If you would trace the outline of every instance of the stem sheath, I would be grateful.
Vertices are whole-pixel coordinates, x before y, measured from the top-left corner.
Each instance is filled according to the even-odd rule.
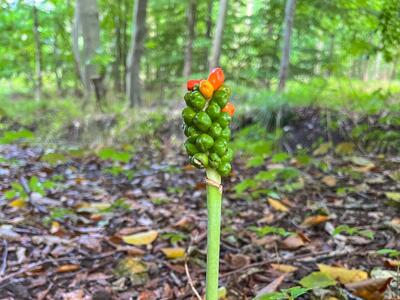
[[[218,290],[219,268],[220,240],[221,211],[222,195],[220,189],[213,185],[207,183],[207,198],[208,220],[207,247],[207,262],[206,285],[206,300],[218,300]],[[221,184],[221,178],[217,171],[213,169],[206,169],[207,178],[218,184]]]

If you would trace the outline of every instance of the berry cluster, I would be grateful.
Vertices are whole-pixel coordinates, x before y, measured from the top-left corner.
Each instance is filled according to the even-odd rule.
[[[229,126],[230,122],[235,110],[234,106],[229,100],[231,93],[230,88],[223,84],[224,80],[224,74],[221,68],[215,68],[211,72],[207,80],[189,80],[187,84],[188,91],[184,97],[187,107],[183,109],[182,116],[185,124],[184,128],[184,132],[187,137],[185,144],[186,150],[190,158],[190,162],[197,168],[212,168],[218,171],[221,176],[227,176],[232,171],[231,162],[233,158],[233,152],[229,144],[231,133]]]

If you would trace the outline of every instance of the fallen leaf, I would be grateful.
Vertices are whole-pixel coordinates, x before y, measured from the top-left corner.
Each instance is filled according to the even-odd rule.
[[[323,215],[314,215],[316,216],[311,216],[306,218],[301,225],[303,227],[310,227],[318,225],[327,221],[330,219],[329,216]]]
[[[256,298],[269,293],[275,292],[283,282],[285,278],[285,275],[282,275],[274,280],[262,289],[257,292]]]
[[[247,266],[250,262],[250,257],[242,254],[228,254],[225,258],[229,265],[231,267],[234,269],[243,268],[241,267]]]
[[[297,233],[286,238],[282,243],[283,248],[290,250],[294,250],[299,248],[310,242],[310,240],[304,235],[300,233]]]
[[[136,234],[125,236],[122,237],[122,239],[125,243],[133,245],[146,245],[150,244],[157,238],[158,234],[158,232],[154,230],[153,230],[145,232]]]
[[[50,233],[54,234],[58,232],[59,230],[60,232],[60,227],[61,227],[60,223],[56,221],[53,221],[51,224]]]
[[[26,201],[23,199],[19,198],[14,200],[9,203],[10,206],[16,208],[22,208],[26,206]]]
[[[162,248],[160,249],[168,259],[174,259],[181,258],[185,256],[185,249],[180,247],[175,247],[177,248]]]
[[[400,193],[396,192],[385,192],[385,196],[389,199],[397,202],[400,202]]]
[[[338,280],[340,283],[345,284],[352,283],[368,279],[368,273],[362,270],[352,269],[348,269],[340,267],[335,267],[323,264],[318,264],[318,267],[322,273],[329,275],[332,279]]]
[[[336,178],[333,176],[327,175],[329,176],[324,176],[321,181],[326,185],[330,187],[332,187],[336,186],[337,182]]]
[[[138,300],[156,300],[157,298],[156,294],[152,291],[147,290],[142,292],[141,292],[137,299]]]
[[[375,166],[374,163],[367,159],[363,157],[355,156],[353,156],[350,158],[352,163],[359,166],[373,168]]]
[[[66,293],[62,294],[63,300],[84,300],[86,298],[83,290],[81,289],[73,291]]]
[[[370,279],[349,284],[344,286],[349,290],[355,295],[360,297],[365,300],[383,300],[385,291],[391,282],[392,278],[378,278],[374,279]]]
[[[400,267],[400,260],[396,260],[388,259],[384,261],[385,265],[386,266],[390,268],[396,268]]]
[[[313,272],[305,277],[303,277],[300,281],[300,283],[303,287],[312,289],[319,288],[323,288],[331,286],[336,285],[336,281],[329,276],[329,275],[322,272]]]
[[[317,156],[319,155],[323,155],[327,153],[332,146],[332,143],[328,142],[329,143],[323,143],[319,145],[317,149],[314,150],[313,155]]]
[[[335,151],[338,154],[345,155],[349,155],[353,153],[354,151],[355,145],[353,143],[345,142],[343,143],[341,143],[336,146]]]
[[[294,272],[299,269],[298,268],[294,266],[285,264],[271,264],[271,267],[275,270],[276,270],[280,272],[286,273],[290,273]]]
[[[270,198],[268,198],[268,202],[270,206],[279,211],[284,212],[288,212],[289,210],[289,208],[281,202],[281,201]]]
[[[59,273],[71,272],[76,271],[80,269],[80,266],[75,264],[66,264],[68,265],[63,265],[58,267],[57,270],[58,274]]]

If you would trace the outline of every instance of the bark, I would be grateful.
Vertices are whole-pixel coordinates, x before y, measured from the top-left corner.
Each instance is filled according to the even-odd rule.
[[[212,41],[211,33],[212,29],[212,14],[213,4],[213,0],[208,0],[207,15],[206,24],[206,28],[205,37],[210,41],[210,45]],[[204,67],[204,71],[209,69],[209,56],[210,54],[208,48],[207,48],[205,52]]]
[[[35,74],[36,72],[35,97],[36,101],[40,101],[42,97],[42,55],[41,44],[39,26],[40,26],[39,22],[38,13],[35,3],[33,6],[33,25],[35,49]]]
[[[85,89],[87,97],[95,87],[97,87],[103,90],[102,79],[99,68],[96,64],[92,63],[92,61],[96,54],[96,50],[100,47],[100,37],[99,16],[97,4],[97,0],[77,0],[75,14],[75,22],[73,30],[73,45],[75,57],[80,67],[80,73]],[[83,49],[81,50],[79,46],[79,37],[82,36],[83,44]],[[92,83],[96,81],[95,85]]]
[[[278,86],[279,91],[284,90],[288,76],[289,70],[290,56],[291,42],[291,38],[293,26],[294,13],[295,13],[296,0],[287,0],[285,10],[285,14],[283,26],[283,37],[284,41],[283,42],[282,55],[280,67],[279,82],[279,88]]]
[[[144,43],[146,32],[146,16],[147,0],[136,0],[134,7],[132,21],[132,28],[131,43],[129,51],[127,58],[127,87],[126,92],[131,106],[137,106],[142,104],[142,99],[140,81],[139,75],[140,73],[140,63],[144,48]]]
[[[117,12],[115,17],[114,15],[115,23],[115,60],[113,68],[114,68],[114,88],[116,92],[122,92],[121,68],[123,59],[122,52],[122,46],[121,19],[123,18],[121,12],[121,2],[122,1],[118,0],[117,7],[116,6]]]
[[[195,38],[196,13],[196,0],[190,0],[189,3],[187,13],[187,19],[188,31],[187,42],[185,52],[184,62],[183,73],[183,77],[188,77],[191,75],[192,69],[192,58],[193,46],[193,42]]]
[[[222,41],[224,28],[225,24],[225,19],[227,10],[228,0],[220,0],[220,4],[218,16],[218,20],[216,26],[216,31],[213,42],[211,58],[210,57],[209,68],[211,69],[217,66],[218,66],[221,52]]]

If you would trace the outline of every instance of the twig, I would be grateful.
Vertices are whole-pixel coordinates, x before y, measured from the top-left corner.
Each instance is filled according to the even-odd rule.
[[[2,276],[4,275],[7,268],[8,249],[8,244],[6,240],[3,240],[3,250],[2,261],[2,265],[0,271],[0,276]]]
[[[188,282],[193,292],[199,300],[203,300],[202,298],[196,289],[194,285],[191,277],[190,274],[188,267],[187,260],[185,260],[185,270],[187,278],[188,278]]]

